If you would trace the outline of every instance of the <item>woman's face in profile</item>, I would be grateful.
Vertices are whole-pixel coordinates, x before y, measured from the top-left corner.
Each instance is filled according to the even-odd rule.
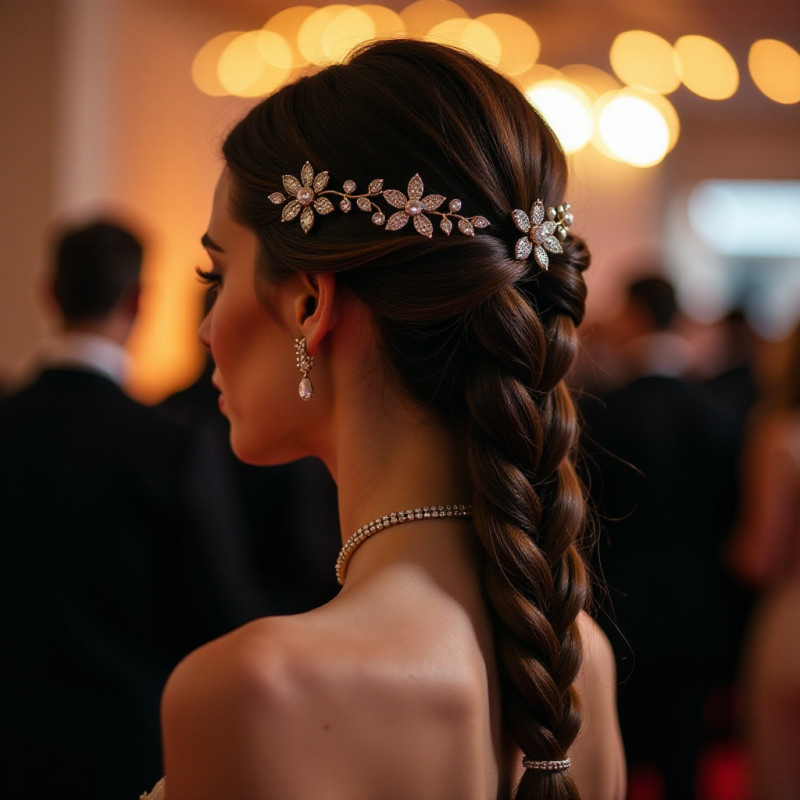
[[[295,365],[294,337],[282,322],[282,314],[289,320],[288,289],[263,283],[257,295],[256,262],[259,246],[255,234],[232,217],[229,208],[231,182],[227,171],[223,171],[216,189],[210,222],[203,242],[211,262],[211,268],[204,276],[217,296],[199,331],[200,340],[210,351],[216,365],[212,381],[220,391],[220,409],[230,422],[232,447],[237,456],[248,463],[271,464],[298,458],[298,431],[302,426],[301,406],[305,404],[298,398],[297,387],[300,376]]]

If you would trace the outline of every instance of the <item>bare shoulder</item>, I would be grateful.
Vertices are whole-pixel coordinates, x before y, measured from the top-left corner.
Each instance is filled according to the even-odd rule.
[[[601,628],[593,618],[585,612],[581,612],[578,618],[578,622],[581,633],[583,650],[583,660],[580,678],[589,685],[605,685],[616,687],[616,674],[615,657],[610,642]]]
[[[583,719],[580,732],[570,752],[573,763],[572,770],[584,800],[620,800],[625,794],[625,772],[624,753],[617,715],[616,694],[616,670],[614,654],[608,639],[598,624],[587,614],[582,612],[578,619],[583,645],[583,663],[577,679],[577,686],[580,693]]]
[[[168,680],[162,699],[162,722],[167,782],[170,800],[202,799],[222,796],[255,797],[259,776],[248,756],[257,745],[269,747],[261,722],[263,715],[274,716],[286,701],[282,694],[290,690],[293,654],[285,639],[299,635],[280,618],[253,622],[194,651],[177,666]]]
[[[241,800],[318,796],[322,786],[330,797],[338,797],[336,787],[346,787],[347,797],[373,796],[376,784],[403,786],[408,770],[396,756],[400,751],[411,764],[430,764],[433,770],[461,749],[480,748],[482,743],[458,738],[476,727],[460,723],[475,716],[474,698],[482,693],[470,691],[457,674],[416,660],[412,654],[401,658],[388,635],[383,647],[331,623],[329,615],[312,614],[259,620],[197,650],[176,668],[165,690],[162,712],[167,783],[170,800],[203,800],[233,795]],[[426,784],[425,774],[415,773]]]

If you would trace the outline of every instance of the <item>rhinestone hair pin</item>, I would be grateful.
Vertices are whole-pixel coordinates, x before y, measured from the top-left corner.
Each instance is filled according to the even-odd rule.
[[[549,268],[549,253],[563,253],[561,242],[568,237],[568,228],[573,224],[573,217],[569,203],[545,209],[542,200],[537,200],[531,208],[530,216],[520,209],[513,210],[511,215],[515,225],[519,231],[526,235],[518,239],[515,246],[515,259],[522,260],[528,258],[532,251],[535,260],[544,271]]]
[[[359,210],[372,214],[372,223],[391,231],[401,230],[411,219],[418,234],[432,239],[434,228],[430,215],[440,217],[439,229],[449,236],[455,224],[462,234],[474,236],[476,228],[486,228],[491,223],[484,217],[479,215],[468,217],[460,214],[462,204],[460,199],[455,198],[448,201],[443,195],[435,194],[424,195],[424,184],[418,173],[412,177],[407,188],[407,194],[395,189],[383,189],[384,179],[371,180],[366,192],[357,193],[357,184],[352,180],[345,180],[342,191],[327,188],[330,175],[326,170],[315,175],[312,165],[307,160],[301,169],[300,178],[289,175],[281,176],[286,195],[276,191],[267,198],[274,204],[283,206],[281,221],[287,222],[299,217],[302,230],[307,234],[313,226],[316,214],[324,216],[336,211],[330,196],[339,198],[338,206],[343,213],[350,213],[354,204]],[[375,201],[380,198],[397,210],[387,220],[385,212]],[[447,201],[447,211],[437,210]]]

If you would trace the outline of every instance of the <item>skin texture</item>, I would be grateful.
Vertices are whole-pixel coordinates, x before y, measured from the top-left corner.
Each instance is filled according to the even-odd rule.
[[[364,543],[351,559],[343,592],[326,606],[303,615],[259,620],[194,652],[176,669],[165,691],[163,713],[167,790],[170,800],[334,798],[462,800],[504,798],[520,774],[520,755],[502,732],[492,630],[479,578],[476,544],[469,520],[423,520],[381,532]],[[340,519],[344,537],[365,522],[389,512],[422,504],[468,502],[469,492],[462,441],[448,425],[408,399],[381,371],[369,313],[329,275],[295,277],[278,286],[255,286],[256,237],[229,216],[229,177],[222,173],[207,234],[217,247],[208,250],[220,288],[215,305],[201,329],[201,338],[216,360],[215,384],[221,389],[235,453],[251,463],[269,464],[311,453],[325,460],[339,487]],[[622,750],[615,714],[613,658],[607,642],[589,617],[582,615],[586,655],[578,683],[584,698],[585,722],[573,749],[574,770],[584,798],[620,799],[624,792]],[[302,335],[315,358],[313,401],[299,400],[293,341]]]

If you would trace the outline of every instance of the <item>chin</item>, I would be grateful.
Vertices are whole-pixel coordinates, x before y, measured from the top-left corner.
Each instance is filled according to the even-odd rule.
[[[251,437],[239,436],[232,429],[230,439],[231,448],[237,458],[244,463],[255,466],[275,466],[292,462],[311,454],[298,452],[295,448],[277,447],[274,443],[270,446],[256,441]]]

